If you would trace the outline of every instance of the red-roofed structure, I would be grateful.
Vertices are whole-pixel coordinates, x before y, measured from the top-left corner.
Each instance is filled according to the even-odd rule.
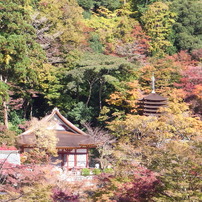
[[[17,150],[17,148],[13,146],[8,146],[4,144],[2,144],[2,147],[1,145],[0,150]]]

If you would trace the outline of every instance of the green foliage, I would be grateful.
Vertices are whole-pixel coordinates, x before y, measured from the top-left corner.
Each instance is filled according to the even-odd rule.
[[[26,83],[29,75],[29,80],[32,78],[34,70],[30,67],[34,62],[36,67],[37,64],[37,60],[42,56],[42,52],[40,47],[34,39],[35,37],[34,28],[30,24],[31,20],[28,11],[22,6],[25,4],[25,0],[21,2],[15,1],[6,0],[0,3],[1,10],[0,17],[0,44],[1,48],[0,55],[0,73],[4,79],[12,80]]]
[[[11,131],[15,131],[18,135],[19,134],[23,131],[19,129],[19,124],[23,123],[25,120],[25,119],[21,117],[23,116],[18,113],[16,112],[18,111],[10,111],[9,115],[9,119],[10,123],[9,128]]]
[[[132,31],[134,26],[137,22],[133,19],[131,18],[127,15],[120,15],[119,13],[123,12],[121,11],[117,11],[117,13],[113,13],[106,9],[102,9],[104,10],[99,10],[99,15],[93,15],[90,20],[89,18],[85,21],[86,25],[93,29],[95,33],[99,36],[99,39],[106,49],[110,49],[107,51],[111,52],[109,53],[114,52],[115,46],[122,41],[126,43],[132,41],[133,37],[132,36]]]
[[[9,89],[8,85],[4,82],[0,81],[0,103],[1,105],[4,101],[8,101],[9,97],[8,90]]]
[[[105,173],[113,173],[113,169],[111,168],[104,168],[103,171]]]
[[[93,112],[93,108],[92,107],[88,107],[82,102],[78,102],[73,105],[71,110],[69,110],[68,114],[67,114],[70,119],[75,121],[75,123],[78,122],[82,124],[83,123],[89,122],[92,118],[92,116],[94,116]]]
[[[98,34],[92,33],[89,41],[90,45],[90,46],[95,53],[102,53],[103,51],[103,46],[100,41],[99,36]]]
[[[177,16],[176,23],[174,23],[173,29],[174,29],[176,37],[175,42],[176,47],[180,50],[189,50],[189,51],[202,48],[202,12],[201,14],[202,6],[202,2],[200,1],[184,0],[175,0],[171,6],[172,10],[173,11],[177,13]]]
[[[6,0],[0,3],[1,10],[0,15],[0,48],[1,46],[0,55],[0,65],[1,85],[8,85],[6,88],[9,89],[9,93],[12,94],[15,99],[20,97],[24,101],[26,109],[26,103],[32,103],[32,96],[29,95],[34,93],[33,92],[38,82],[37,79],[37,68],[41,67],[41,64],[44,60],[44,53],[41,47],[36,41],[35,29],[31,24],[31,19],[28,7],[29,7],[29,1],[21,0],[23,1],[14,1]],[[5,123],[8,112],[9,107],[8,103],[4,103],[4,119]],[[8,92],[5,92],[5,87],[2,90],[2,94],[4,91],[4,101],[8,102]],[[3,81],[6,84],[2,84]]]
[[[92,14],[91,13],[90,11],[86,11],[84,10],[82,14],[83,14],[84,19],[90,19]]]
[[[145,12],[147,11],[149,5],[159,0],[131,0],[131,6],[133,10],[137,11],[137,14],[136,14],[139,19],[144,13]]]
[[[5,128],[4,126],[0,125],[0,141],[1,145],[4,144],[8,146],[14,146],[15,144],[16,134],[17,133],[13,131]]]
[[[91,10],[89,9],[93,8],[93,0],[77,0],[77,1],[79,5],[80,6],[84,9],[87,10]]]
[[[97,168],[93,169],[92,173],[95,175],[97,175],[101,174],[101,170]]]
[[[120,7],[121,3],[120,4],[120,0],[77,0],[78,4],[84,9],[88,11],[91,9],[96,11],[98,9],[101,7],[104,7],[108,9],[113,11],[114,10]]]
[[[69,52],[66,56],[65,60],[66,62],[66,66],[67,66],[65,70],[63,71],[67,70],[71,70],[75,68],[78,64],[78,62],[82,56],[82,52],[80,50],[76,49],[75,49],[71,51],[69,51]]]
[[[72,96],[76,99],[76,103],[78,102],[85,101],[86,107],[94,107],[94,117],[98,114],[103,105],[104,101],[115,88],[118,88],[122,80],[129,80],[135,77],[133,73],[135,68],[132,64],[121,58],[114,57],[101,54],[95,54],[89,53],[84,55],[78,63],[78,67],[72,70],[67,72],[67,88]],[[82,113],[78,111],[79,115]],[[82,109],[79,110],[83,111]]]
[[[110,10],[114,10],[120,7],[120,0],[94,0],[95,9],[96,8],[102,6],[108,8]]]
[[[90,169],[86,168],[83,168],[81,171],[81,175],[85,176],[89,176],[90,174]]]

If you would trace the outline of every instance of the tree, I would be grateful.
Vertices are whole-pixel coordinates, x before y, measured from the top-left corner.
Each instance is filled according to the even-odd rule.
[[[6,103],[7,103],[9,99],[9,95],[8,91],[9,87],[4,81],[0,81],[0,87],[1,91],[0,96],[0,103],[3,107],[3,121],[6,128],[8,129],[9,125],[8,127],[8,108]]]
[[[133,150],[132,146],[128,144],[129,145],[122,145],[122,147],[115,148],[112,157],[114,161],[112,165],[112,172],[110,173],[102,174],[96,178],[98,178],[98,185],[100,185],[99,189],[95,190],[93,197],[94,201],[130,201],[128,202],[137,201],[152,200],[152,196],[158,195],[158,189],[161,182],[160,182],[158,173],[152,171],[136,163],[133,154]]]
[[[165,57],[165,58],[154,60],[151,63],[144,66],[138,70],[138,74],[139,76],[138,80],[142,90],[146,93],[150,93],[151,91],[151,79],[152,73],[154,73],[155,79],[156,92],[159,93],[165,93],[176,87],[175,83],[179,82],[179,81],[181,77],[181,70],[185,67],[181,65],[181,63],[176,62],[169,58]]]
[[[201,133],[202,123],[198,118],[190,116],[188,108],[185,103],[177,101],[177,94],[170,100],[169,107],[161,109],[163,113],[159,117],[131,115],[126,116],[126,120],[115,120],[109,124],[109,127],[120,140],[118,144],[125,142],[126,146],[125,150],[133,153],[132,159],[144,166],[153,171],[159,173],[160,178],[162,185],[161,189],[156,193],[159,195],[152,199],[159,201],[164,200],[169,201],[176,200],[174,201],[187,200],[200,200],[201,196],[200,190],[201,186],[200,182],[201,178],[201,149],[199,145],[201,145]]]
[[[113,11],[114,10],[120,7],[121,3],[120,4],[120,0],[93,0],[87,1],[89,0],[77,0],[78,4],[84,9],[89,12],[90,10],[94,10],[95,12],[101,7],[103,7]]]
[[[0,55],[0,79],[2,84],[1,87],[6,86],[11,89],[11,83],[21,87],[23,89],[28,89],[32,88],[36,84],[35,75],[36,77],[35,67],[40,65],[41,60],[43,60],[43,54],[42,50],[35,40],[35,33],[34,29],[30,24],[30,17],[28,12],[26,9],[27,1],[15,1],[7,0],[0,3],[1,10],[0,17],[0,44],[1,48]],[[3,91],[5,96],[3,101],[4,111],[4,121],[6,126],[8,127],[7,119],[8,109],[8,105],[6,97],[8,97],[8,91],[6,96],[5,93],[5,87]]]
[[[67,76],[66,78],[67,84],[66,88],[69,90],[69,94],[72,98],[76,99],[76,103],[81,101],[84,102],[87,107],[92,107],[95,109],[94,114],[96,116],[102,108],[105,99],[110,93],[112,91],[117,87],[122,80],[129,79],[133,76],[134,67],[128,62],[122,58],[121,58],[99,54],[86,53],[81,59],[78,63],[76,68],[67,72]]]
[[[201,92],[202,84],[201,86],[202,80],[202,68],[201,64],[196,65],[192,64],[193,65],[190,65],[181,72],[182,76],[182,77],[178,83],[176,83],[176,86],[181,88],[184,90],[185,96],[185,100],[189,103],[192,105],[190,106],[195,114],[199,116],[200,116],[201,112],[202,101]]]
[[[80,6],[84,9],[88,11],[93,8],[93,0],[77,0],[77,1],[79,5]]]
[[[57,177],[57,173],[52,170],[54,169],[50,166],[45,166],[31,165],[27,166],[23,165],[15,166],[11,164],[5,163],[0,170],[0,177],[1,191],[5,192],[6,194],[5,195],[1,195],[0,198],[2,202],[10,201],[14,201],[18,202],[23,201],[28,201],[32,202],[37,201],[43,202],[41,201],[51,201],[52,199],[52,188],[55,185],[50,182],[50,175],[53,180],[53,174]]]
[[[139,25],[135,25],[133,30],[132,33],[133,39],[131,42],[125,43],[120,43],[116,45],[116,49],[114,51],[115,54],[122,57],[126,57],[129,61],[134,63],[137,62],[143,63],[146,59],[146,55],[147,57],[149,54],[149,38],[143,31],[141,26]]]
[[[58,187],[57,187],[53,189],[53,194],[52,196],[53,202],[59,202],[68,201],[75,202],[79,202],[79,195],[77,195],[75,194],[70,192],[70,190],[66,189],[64,189],[64,190]]]
[[[138,104],[138,100],[142,97],[142,95],[139,89],[140,87],[137,80],[136,80],[129,82],[125,82],[123,81],[120,85],[120,87],[110,94],[108,99],[106,99],[106,104],[102,109],[99,115],[98,119],[100,123],[106,123],[115,119],[120,119],[124,118],[127,114],[133,114],[137,113]]]
[[[4,126],[2,125],[0,125],[0,139],[1,145],[6,144],[4,145],[10,146],[14,146],[15,144],[16,133],[15,132],[8,129]]]
[[[159,0],[130,0],[130,3],[133,10],[137,12],[136,14],[138,19],[140,19],[140,18],[147,10],[149,5],[154,3],[155,2]]]
[[[201,37],[202,29],[202,15],[200,11],[202,10],[202,4],[200,1],[184,0],[186,1],[179,0],[175,0],[171,5],[171,11],[177,13],[177,17],[176,21],[173,26],[173,28],[175,32],[175,45],[178,49],[179,50],[186,50],[191,51],[195,49],[199,49],[202,48],[202,41]]]
[[[85,123],[84,126],[87,130],[87,132],[93,139],[96,145],[96,149],[98,152],[99,153],[98,160],[100,163],[102,169],[104,169],[108,167],[112,162],[112,159],[111,159],[113,151],[113,145],[116,141],[116,139],[107,132],[109,131],[106,131],[101,128],[97,127],[93,128],[89,123]]]
[[[85,24],[92,29],[93,29],[93,32],[99,36],[99,39],[101,43],[105,49],[102,50],[109,54],[113,53],[117,44],[130,42],[133,40],[132,33],[132,32],[134,25],[139,24],[135,20],[129,17],[129,14],[122,13],[122,11],[117,10],[117,12],[112,12],[106,9],[101,9],[97,10],[98,14],[94,14],[90,19],[85,19]]]
[[[63,77],[63,73],[61,69],[52,65],[48,63],[44,63],[40,68],[37,68],[37,78],[38,82],[37,89],[39,93],[43,94],[45,99],[47,99],[48,104],[50,105],[54,105],[56,99],[58,99],[60,95],[59,89],[60,90],[63,86],[64,85],[60,84],[60,79],[64,78]]]
[[[95,10],[100,7],[102,6],[108,8],[108,9],[113,11],[114,10],[118,8],[119,8],[120,4],[120,0],[94,0],[94,4]]]
[[[28,152],[24,152],[23,155],[26,163],[41,163],[48,162],[49,160],[48,156],[53,155],[57,155],[57,152],[56,145],[58,141],[54,129],[55,123],[53,122],[48,122],[42,119],[43,120],[38,121],[37,119],[33,119],[30,123],[30,129],[29,129],[32,133],[32,142],[28,142],[33,148]],[[20,146],[23,137],[19,136],[17,140],[17,141]]]
[[[170,10],[170,8],[168,4],[161,2],[156,2],[150,5],[149,5],[148,9],[143,15],[141,18],[143,22],[143,27],[147,35],[151,37],[150,48],[151,54],[161,56],[165,54],[168,48],[172,46],[172,44],[169,40],[169,38],[172,32],[172,27],[175,21],[174,19],[176,14]]]
[[[76,0],[67,0],[69,1],[64,0],[60,1],[56,0],[40,0],[38,8],[39,12],[35,12],[33,16],[32,15],[33,21],[33,25],[37,31],[37,35],[38,41],[41,45],[45,51],[48,59],[48,62],[52,64],[57,66],[61,64],[65,65],[68,52],[77,48],[79,49],[85,40],[83,33],[82,16],[82,10],[77,3]]]
[[[124,179],[117,176],[111,175],[103,175],[99,176],[99,179],[98,184],[102,184],[101,188],[94,192],[93,197],[92,197],[94,201],[126,201],[131,202],[136,201],[138,202],[146,200],[152,200],[152,197],[158,194],[157,190],[160,183],[160,181],[155,173],[143,167],[139,166],[134,166],[130,173],[131,173],[129,179]]]

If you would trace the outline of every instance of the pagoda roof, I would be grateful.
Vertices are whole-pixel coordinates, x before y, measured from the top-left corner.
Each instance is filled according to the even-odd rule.
[[[161,106],[149,105],[143,105],[143,108],[148,108],[149,109],[151,108],[156,109],[160,109],[158,108],[162,107],[162,104]]]
[[[145,100],[158,101],[166,101],[167,99],[160,95],[156,93],[150,93],[150,94],[144,97],[142,97],[144,98],[139,101],[141,101]]]
[[[153,112],[155,113],[159,110],[157,109],[144,109],[144,112]]]
[[[139,104],[142,105],[148,104],[149,105],[153,105],[156,106],[154,105],[158,106],[165,105],[168,103],[165,101],[155,101],[157,102],[152,101],[148,101],[140,100]]]
[[[151,112],[153,113],[145,112],[144,111],[143,115],[148,116],[153,116],[160,115],[160,113],[158,112],[155,113]]]
[[[54,125],[53,129],[56,131],[56,136],[58,139],[57,146],[55,147],[60,148],[75,148],[73,147],[78,148],[83,146],[81,145],[92,145],[95,143],[94,142],[90,135],[87,134],[81,130],[63,116],[61,114],[57,108],[54,108],[51,114],[46,116],[39,121],[45,122],[44,123],[53,121]],[[34,146],[34,143],[36,139],[34,132],[34,128],[32,127],[18,136],[17,141],[20,146],[24,146],[25,147],[30,146]]]

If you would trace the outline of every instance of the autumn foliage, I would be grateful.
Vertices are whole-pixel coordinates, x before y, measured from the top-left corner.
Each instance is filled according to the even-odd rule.
[[[78,126],[85,128],[84,123],[90,122],[94,129],[87,127],[93,138],[102,139],[102,145],[98,144],[95,159],[101,163],[102,170],[110,165],[113,172],[109,175],[100,175],[93,190],[87,191],[82,196],[75,194],[66,184],[58,183],[51,168],[39,166],[48,163],[51,155],[57,155],[56,145],[58,140],[53,132],[47,129],[48,125],[36,120],[31,122],[31,126],[33,134],[32,150],[21,154],[21,166],[14,166],[7,163],[0,165],[0,173],[1,191],[5,191],[8,195],[0,195],[6,201],[10,200],[35,202],[71,200],[124,201],[202,201],[201,181],[202,101],[202,2],[197,0],[174,0],[170,1],[156,0],[26,0],[5,0],[0,2],[0,150],[19,148],[18,136],[27,128],[25,121],[29,122],[35,117],[39,119],[49,113],[56,105],[65,117]],[[138,100],[151,93],[151,78],[153,74],[155,78],[155,92],[168,99],[166,107],[159,109],[160,116],[139,116]],[[50,180],[56,180],[53,184]]]

